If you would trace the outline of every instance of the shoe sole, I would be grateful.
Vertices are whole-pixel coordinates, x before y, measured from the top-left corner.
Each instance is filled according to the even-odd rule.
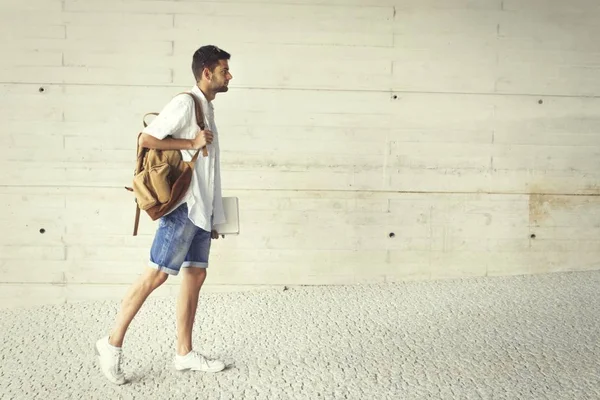
[[[217,373],[222,371],[226,368],[219,369],[217,370],[209,370],[195,369],[190,367],[188,368],[184,368],[176,366],[175,365],[175,369],[178,371],[199,371],[209,373]]]

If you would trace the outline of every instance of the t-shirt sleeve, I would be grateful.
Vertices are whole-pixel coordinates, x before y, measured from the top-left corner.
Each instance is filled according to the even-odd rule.
[[[181,94],[176,96],[161,110],[159,114],[142,132],[161,140],[168,136],[175,136],[188,125],[194,111],[193,99],[187,94]]]

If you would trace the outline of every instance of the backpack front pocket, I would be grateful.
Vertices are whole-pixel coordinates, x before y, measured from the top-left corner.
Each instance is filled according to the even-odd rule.
[[[164,163],[152,167],[148,172],[148,176],[150,185],[156,195],[157,201],[162,204],[168,202],[171,196],[171,187],[168,179],[170,171],[170,164]]]
[[[169,176],[170,168],[169,164],[165,163],[161,163],[152,167],[150,170],[145,170],[135,176],[133,182],[133,189],[140,209],[145,211],[158,204],[167,203],[171,196],[171,187],[168,180]]]

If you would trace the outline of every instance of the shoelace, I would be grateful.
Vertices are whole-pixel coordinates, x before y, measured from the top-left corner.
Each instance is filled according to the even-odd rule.
[[[203,356],[197,353],[194,353],[194,357],[199,360],[208,368],[210,367],[210,366],[207,359]]]
[[[119,352],[114,352],[113,355],[116,361],[115,366],[115,372],[118,376],[119,375],[122,373],[121,368],[121,358],[122,360],[121,353]]]

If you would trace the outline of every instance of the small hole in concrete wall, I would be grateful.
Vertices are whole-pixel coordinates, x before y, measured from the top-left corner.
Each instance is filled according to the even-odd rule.
[[[543,100],[540,99],[538,102],[539,104],[543,104]]]
[[[536,237],[536,235],[535,234],[531,234],[530,238],[531,236],[531,239],[535,239]]]
[[[393,95],[392,97],[393,99],[397,99],[399,97],[397,95]]]
[[[391,238],[395,237],[395,233],[391,232],[388,236]]]
[[[43,93],[45,90],[45,88],[43,87],[41,87],[38,89],[40,93]]]
[[[42,234],[46,233],[45,232],[45,229],[43,228],[42,228],[38,231]]]

